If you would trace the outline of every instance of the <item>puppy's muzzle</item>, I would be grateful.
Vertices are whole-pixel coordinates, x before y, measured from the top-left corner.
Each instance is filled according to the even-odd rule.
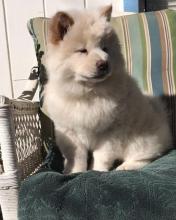
[[[94,78],[101,78],[105,76],[109,73],[109,66],[108,61],[101,60],[97,61],[96,65],[97,69],[96,77],[95,75]]]

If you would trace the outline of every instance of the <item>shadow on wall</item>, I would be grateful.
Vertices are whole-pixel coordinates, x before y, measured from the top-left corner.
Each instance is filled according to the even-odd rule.
[[[168,0],[145,0],[145,3],[146,11],[153,11],[160,10],[168,8]]]

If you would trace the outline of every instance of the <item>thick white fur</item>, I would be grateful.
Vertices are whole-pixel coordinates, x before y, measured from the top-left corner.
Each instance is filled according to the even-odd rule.
[[[58,145],[65,158],[65,173],[80,172],[87,170],[87,159],[89,150],[93,152],[92,170],[107,171],[112,165],[117,158],[124,161],[116,170],[128,170],[140,168],[147,164],[160,155],[169,148],[171,141],[171,137],[166,114],[159,102],[143,95],[132,78],[126,73],[123,57],[122,57],[118,40],[106,18],[102,16],[99,12],[70,12],[69,15],[74,19],[74,24],[68,31],[63,40],[56,44],[48,43],[48,52],[46,60],[49,80],[45,90],[45,99],[44,103],[51,118],[54,122],[56,139]],[[111,69],[109,75],[101,80],[89,80],[83,76],[91,77],[96,74],[96,61],[101,60],[108,60]],[[75,51],[81,48],[87,48],[88,54],[75,53]],[[108,52],[102,51],[102,44],[108,48]]]

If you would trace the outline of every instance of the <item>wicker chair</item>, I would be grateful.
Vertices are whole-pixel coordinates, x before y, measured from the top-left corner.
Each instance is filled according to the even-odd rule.
[[[35,93],[38,84],[36,80],[33,79],[29,81],[26,89],[18,99],[9,99],[3,96],[0,96],[0,205],[3,217],[4,220],[13,220],[17,219],[18,191],[21,182],[28,176],[35,172],[40,166],[42,162],[43,158],[43,149],[42,147],[44,143],[42,139],[41,130],[41,126],[39,108],[39,103],[31,101]],[[31,87],[32,84],[32,90],[29,86]]]

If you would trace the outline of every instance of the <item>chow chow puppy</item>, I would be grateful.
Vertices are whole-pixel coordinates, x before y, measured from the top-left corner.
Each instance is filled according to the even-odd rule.
[[[48,83],[45,89],[45,99],[44,103],[51,118],[54,121],[56,141],[65,159],[65,166],[64,173],[82,172],[87,170],[88,152],[91,151],[93,159],[91,169],[101,171],[108,171],[116,159],[123,161],[121,165],[117,167],[117,170],[131,170],[141,168],[165,152],[170,147],[171,137],[166,114],[162,106],[159,102],[153,102],[151,98],[144,96],[133,79],[127,74],[124,61],[118,39],[114,31],[109,22],[111,16],[112,6],[107,6],[93,12],[83,11],[57,12],[51,20],[49,26],[49,33],[47,51],[46,63],[48,75]]]

